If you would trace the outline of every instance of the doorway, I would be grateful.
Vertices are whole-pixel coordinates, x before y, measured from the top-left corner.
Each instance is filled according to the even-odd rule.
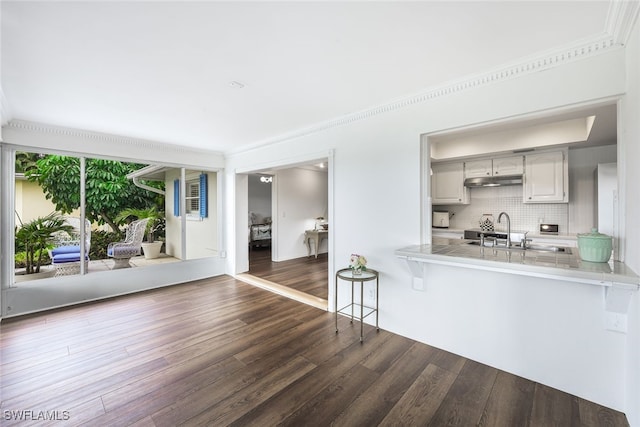
[[[301,164],[289,165],[248,173],[247,214],[249,228],[248,261],[248,274],[289,289],[294,292],[307,294],[315,300],[323,300],[325,304],[329,298],[329,282],[330,238],[321,239],[316,255],[314,240],[307,247],[304,230],[313,230],[319,228],[330,228],[329,189],[329,163],[327,158]]]

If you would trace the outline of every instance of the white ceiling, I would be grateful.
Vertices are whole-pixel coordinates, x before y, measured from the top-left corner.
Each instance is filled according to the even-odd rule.
[[[603,34],[608,24],[609,1],[423,2],[247,2],[127,1],[117,2],[73,1],[17,2],[1,1],[1,87],[10,119],[20,119],[227,152],[264,142],[282,135],[507,64],[526,57]],[[230,86],[232,80],[246,85],[241,90]]]

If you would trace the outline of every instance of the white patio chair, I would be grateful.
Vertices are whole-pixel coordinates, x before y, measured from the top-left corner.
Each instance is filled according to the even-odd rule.
[[[114,242],[109,244],[107,250],[107,255],[114,259],[114,264],[113,269],[127,268],[131,267],[129,261],[131,257],[140,255],[141,251],[141,244],[144,237],[147,223],[149,218],[138,220],[132,222],[127,226],[125,239],[121,242]]]

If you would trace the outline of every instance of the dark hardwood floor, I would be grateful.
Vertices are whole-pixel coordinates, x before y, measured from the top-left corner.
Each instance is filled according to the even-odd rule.
[[[178,425],[253,426],[376,426],[472,425],[493,426],[627,426],[624,414],[427,345],[365,325],[365,342],[359,343],[359,326],[341,316],[337,335],[332,314],[243,283],[227,276],[209,279],[15,319],[5,319],[0,326],[1,395],[2,425],[174,426]],[[32,417],[54,415],[67,421],[15,421],[19,415]]]
[[[328,297],[328,253],[319,254],[317,259],[313,256],[278,262],[271,262],[271,251],[270,247],[260,247],[249,250],[249,274],[271,281],[326,300]]]

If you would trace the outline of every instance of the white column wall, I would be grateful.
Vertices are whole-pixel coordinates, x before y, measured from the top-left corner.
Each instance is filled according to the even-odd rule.
[[[307,256],[307,247],[304,243],[304,231],[313,228],[315,224],[315,218],[327,215],[328,199],[328,180],[327,173],[298,168],[288,168],[276,172],[277,185],[275,185],[277,202],[274,221],[277,222],[277,231],[274,236],[277,257],[273,261],[282,261]],[[319,247],[318,253],[326,253],[328,249],[328,241],[324,238]]]
[[[625,97],[621,100],[620,115],[621,131],[619,137],[624,143],[619,149],[618,158],[619,168],[622,175],[620,192],[624,195],[625,205],[625,220],[623,233],[627,236],[624,243],[626,247],[625,261],[634,271],[640,273],[640,225],[637,220],[640,216],[640,201],[638,187],[640,180],[640,122],[638,118],[640,114],[640,23],[636,22],[632,36],[628,42],[626,48],[627,55],[626,62],[627,87]],[[626,356],[626,372],[624,386],[627,390],[625,405],[627,416],[631,426],[640,426],[640,294],[635,292],[629,308]]]
[[[412,290],[410,273],[406,264],[393,254],[396,249],[421,242],[420,138],[423,134],[608,99],[614,99],[625,91],[625,52],[620,49],[539,72],[502,80],[329,128],[322,131],[227,157],[227,171],[259,169],[260,165],[323,150],[334,150],[332,226],[331,276],[337,269],[347,265],[349,254],[356,251],[368,257],[370,266],[380,271],[380,324],[382,328],[439,347],[617,409],[630,411],[626,401],[625,357],[629,342],[629,336],[604,330],[603,289],[568,283],[446,267],[428,266],[425,275],[426,291]],[[229,272],[240,272],[245,261],[240,250],[228,260]],[[234,189],[228,186],[227,208],[235,207]],[[233,241],[232,228],[227,227],[228,239]],[[233,181],[233,173],[229,171],[228,182]],[[629,253],[638,253],[636,245]],[[237,214],[229,210],[229,218]]]

